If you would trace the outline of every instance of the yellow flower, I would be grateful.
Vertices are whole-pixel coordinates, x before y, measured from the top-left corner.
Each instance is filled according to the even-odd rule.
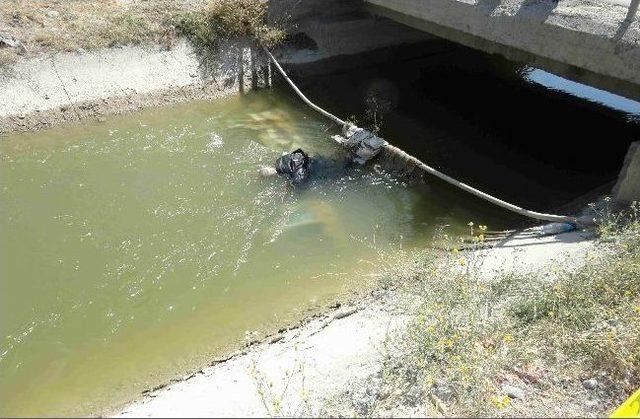
[[[504,395],[500,397],[496,396],[492,396],[490,400],[493,405],[500,409],[504,409],[508,406],[510,401],[508,395]]]
[[[466,263],[466,259],[463,257],[462,256],[459,260],[459,264],[462,266],[464,266]]]
[[[505,334],[503,338],[503,342],[506,343],[512,342],[513,340],[513,336],[510,334]]]

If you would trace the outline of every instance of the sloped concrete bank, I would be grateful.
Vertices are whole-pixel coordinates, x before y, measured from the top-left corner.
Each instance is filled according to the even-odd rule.
[[[375,411],[377,400],[385,396],[380,393],[385,356],[412,318],[405,309],[412,304],[411,298],[392,290],[376,292],[356,304],[346,305],[302,323],[298,326],[269,337],[260,343],[165,386],[146,392],[135,402],[114,413],[114,417],[314,417],[318,416],[347,417],[353,416],[422,417],[436,414],[429,399],[418,397],[414,403],[399,404],[393,407]],[[533,237],[524,232],[495,248],[479,253],[480,263],[473,272],[488,281],[500,273],[516,272],[529,273],[564,265],[580,266],[589,252],[595,251],[595,244],[589,232],[575,232],[557,236]],[[575,415],[593,415],[588,406],[566,400],[564,407],[569,406]],[[581,381],[568,384],[576,391],[581,388]],[[527,413],[526,407],[513,412],[516,417]],[[554,410],[556,415],[566,414],[561,405]],[[526,391],[537,391],[531,385]]]
[[[87,53],[67,53],[21,61],[0,73],[0,89],[3,93],[0,103],[0,135],[15,131],[21,131],[45,128],[60,123],[89,118],[102,118],[106,115],[124,113],[141,108],[194,99],[212,99],[269,83],[264,73],[258,74],[257,70],[263,66],[264,60],[243,42],[227,42],[206,65],[185,40],[170,50],[165,50],[158,46],[132,46]]]

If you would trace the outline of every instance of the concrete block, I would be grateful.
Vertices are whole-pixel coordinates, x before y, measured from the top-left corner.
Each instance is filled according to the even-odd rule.
[[[623,167],[619,174],[618,180],[612,191],[613,198],[616,203],[627,204],[636,201],[640,202],[640,140],[631,144],[624,160]]]

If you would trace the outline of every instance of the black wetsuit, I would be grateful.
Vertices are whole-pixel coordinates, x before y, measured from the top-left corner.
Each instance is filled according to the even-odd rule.
[[[301,149],[297,149],[291,153],[281,156],[276,162],[276,170],[278,174],[285,175],[295,184],[301,183],[308,178],[310,161],[309,156]]]
[[[320,156],[311,157],[300,148],[290,153],[282,156],[276,161],[275,167],[278,174],[287,176],[291,182],[296,185],[301,184],[312,177],[315,179],[341,176],[348,164],[347,158],[342,162]]]

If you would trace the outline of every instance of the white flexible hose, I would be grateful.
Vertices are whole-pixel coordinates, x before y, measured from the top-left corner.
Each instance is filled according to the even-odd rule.
[[[423,170],[439,178],[444,181],[478,197],[510,211],[514,212],[527,217],[539,220],[555,222],[561,222],[575,224],[577,220],[573,217],[567,216],[548,214],[532,211],[519,207],[478,190],[447,175],[427,165],[421,161],[398,148],[388,143],[385,147],[393,153],[401,155]],[[289,77],[271,53],[265,49],[269,57],[280,73],[302,100],[313,109],[328,118],[340,125],[344,126],[346,122],[316,105],[309,100],[297,87]]]
[[[311,102],[297,87],[289,77],[277,61],[269,51],[265,49],[266,52],[270,58],[273,63],[279,71],[284,78],[303,101],[310,107],[326,117],[332,120],[338,124],[344,126],[346,122],[342,120],[336,116],[328,112]]]
[[[546,221],[575,223],[575,218],[567,216],[548,214],[527,210],[502,200],[476,189],[445,174],[440,172],[424,163],[418,159],[406,153],[400,149],[390,144],[385,147],[393,152],[397,154],[403,155],[406,159],[411,161],[423,170],[439,178],[452,185],[503,208],[530,218]]]

